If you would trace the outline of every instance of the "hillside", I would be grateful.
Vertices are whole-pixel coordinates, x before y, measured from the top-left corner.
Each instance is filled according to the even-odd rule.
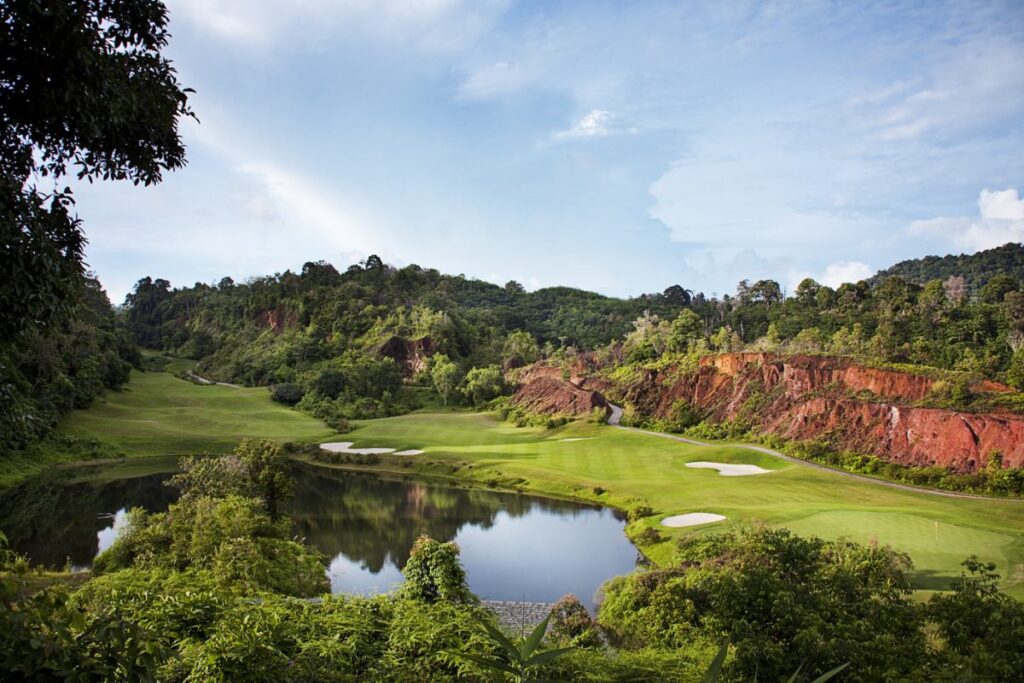
[[[993,276],[1003,274],[1019,279],[1024,278],[1024,245],[1017,243],[1008,243],[1003,246],[970,254],[938,256],[929,256],[903,261],[879,272],[868,281],[871,285],[879,284],[889,277],[897,277],[920,286],[932,280],[945,280],[951,277],[962,277],[968,292],[976,292],[986,285]]]

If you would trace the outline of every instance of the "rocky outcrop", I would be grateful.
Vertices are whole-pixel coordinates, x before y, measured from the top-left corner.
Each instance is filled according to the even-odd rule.
[[[607,409],[607,402],[599,392],[583,388],[572,382],[543,373],[534,373],[525,381],[521,381],[511,400],[513,404],[533,413],[579,416],[588,415],[596,408]]]
[[[640,380],[624,390],[625,398],[642,413],[670,420],[682,400],[713,420],[745,419],[760,431],[800,440],[827,440],[837,448],[872,454],[893,462],[917,466],[940,465],[966,473],[985,466],[992,451],[1002,452],[1004,466],[1024,467],[1024,417],[1013,415],[978,414],[914,406],[928,395],[936,381],[923,375],[859,366],[847,359],[811,356],[780,357],[761,353],[735,353],[704,357],[695,372],[646,370]],[[1005,392],[1005,386],[992,382],[974,386],[975,391]]]
[[[280,309],[271,309],[259,314],[257,321],[260,326],[272,329],[275,334],[281,334],[286,328],[298,325],[298,316],[294,313],[287,313]]]
[[[423,337],[419,339],[409,340],[396,336],[392,336],[378,348],[378,353],[382,356],[392,358],[401,366],[406,377],[412,377],[426,368],[427,359],[436,352],[436,347],[431,337]]]

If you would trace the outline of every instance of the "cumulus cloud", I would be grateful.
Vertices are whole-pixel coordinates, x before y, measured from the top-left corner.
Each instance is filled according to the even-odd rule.
[[[835,288],[845,283],[854,283],[869,278],[874,274],[874,270],[868,265],[864,263],[855,261],[836,261],[827,266],[819,281],[823,284]]]
[[[995,192],[986,188],[980,192],[978,201],[979,213],[978,217],[939,217],[911,222],[909,229],[909,234],[944,238],[958,249],[973,252],[997,247],[1007,243],[1024,241],[1024,201],[1015,187]]]

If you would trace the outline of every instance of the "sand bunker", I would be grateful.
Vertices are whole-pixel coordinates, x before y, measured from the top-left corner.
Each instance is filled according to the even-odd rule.
[[[743,464],[730,464],[699,461],[687,463],[686,466],[691,468],[712,469],[718,470],[720,476],[743,476],[764,474],[772,471],[755,465]]]
[[[559,441],[563,442],[574,442],[590,440],[597,437],[573,437],[571,438],[564,438]]]
[[[697,512],[699,513],[690,513],[668,517],[660,521],[663,526],[675,528],[699,525],[725,520],[726,516],[710,513]]]
[[[397,452],[392,448],[352,448],[354,442],[333,442],[320,444],[321,449],[335,453],[358,454],[362,455],[383,454],[405,455],[406,456],[423,454],[423,451],[411,449]]]

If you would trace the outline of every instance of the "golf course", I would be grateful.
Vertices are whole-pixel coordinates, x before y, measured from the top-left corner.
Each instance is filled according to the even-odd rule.
[[[88,409],[76,411],[61,426],[65,434],[103,440],[131,457],[229,452],[241,437],[260,437],[299,443],[354,441],[354,447],[424,451],[417,455],[380,455],[370,464],[339,466],[357,469],[452,479],[481,486],[517,489],[596,502],[640,514],[628,529],[634,539],[647,526],[658,531],[658,540],[641,543],[641,550],[656,564],[668,564],[673,558],[676,539],[688,533],[704,533],[737,523],[760,523],[829,539],[844,537],[863,543],[887,544],[908,554],[913,561],[912,582],[920,590],[942,589],[960,573],[960,563],[971,554],[996,564],[1007,593],[1024,598],[1024,504],[1021,500],[962,498],[896,489],[724,443],[696,445],[580,420],[557,428],[515,427],[491,414],[452,409],[414,412],[403,416],[362,421],[340,436],[315,419],[271,401],[267,389],[194,384],[166,372],[134,372],[129,386]],[[669,528],[660,523],[667,517],[692,513],[724,515],[726,521],[685,528]],[[714,469],[686,467],[693,462],[754,465],[770,472],[753,476],[724,476]],[[297,456],[311,462],[309,453]]]

